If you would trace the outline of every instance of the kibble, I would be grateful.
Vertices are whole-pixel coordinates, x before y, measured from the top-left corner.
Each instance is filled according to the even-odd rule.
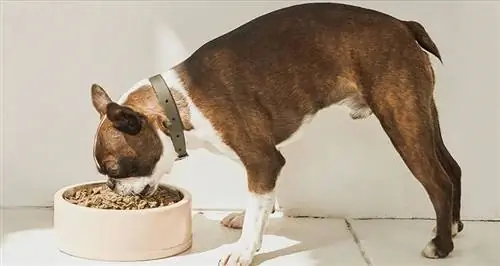
[[[99,184],[97,185],[89,185],[76,188],[72,191],[69,191],[64,194],[64,198],[71,203],[78,205],[92,208],[122,210],[134,210],[154,208],[171,205],[182,200],[182,193],[176,190],[169,188],[160,186],[154,194],[150,196],[142,198],[137,195],[121,196],[113,192],[109,187],[104,184]]]

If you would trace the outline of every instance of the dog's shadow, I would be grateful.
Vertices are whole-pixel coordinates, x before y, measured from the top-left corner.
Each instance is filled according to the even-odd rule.
[[[267,262],[280,263],[285,263],[294,260],[302,260],[307,259],[302,264],[322,266],[331,265],[345,265],[346,249],[352,250],[354,243],[346,228],[343,220],[313,219],[281,217],[272,217],[270,221],[264,236],[264,240],[261,250],[257,254],[252,265],[267,265]],[[182,255],[210,252],[222,253],[214,250],[219,250],[219,248],[237,241],[241,233],[241,230],[229,229],[222,226],[219,221],[221,219],[211,219],[201,213],[198,213],[193,216],[193,244],[192,248]],[[298,254],[307,252],[306,256]]]

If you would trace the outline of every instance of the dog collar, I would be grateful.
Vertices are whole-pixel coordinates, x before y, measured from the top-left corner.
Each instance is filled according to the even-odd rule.
[[[169,127],[170,138],[172,142],[176,152],[178,155],[178,159],[182,159],[188,156],[187,152],[183,126],[177,106],[169,88],[162,76],[159,74],[149,78],[149,79],[162,107],[164,110],[165,114],[172,124]]]

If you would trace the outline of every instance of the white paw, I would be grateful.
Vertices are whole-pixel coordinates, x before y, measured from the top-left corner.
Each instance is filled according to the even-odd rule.
[[[452,233],[452,237],[455,237],[459,232],[458,233],[459,226],[457,222],[454,222],[452,225],[452,229],[451,227]],[[434,227],[432,231],[434,235],[435,235],[437,231],[437,227]]]
[[[422,253],[423,256],[429,258],[435,259],[439,258],[437,251],[437,249],[433,241],[431,240],[426,246],[423,250]]]
[[[244,245],[239,243],[235,243],[229,250],[228,254],[222,257],[219,261],[218,266],[249,266],[253,259],[255,253],[256,248],[252,245]]]
[[[221,223],[226,227],[236,229],[241,229],[243,225],[244,219],[244,212],[239,212],[241,213],[231,213],[221,220]]]

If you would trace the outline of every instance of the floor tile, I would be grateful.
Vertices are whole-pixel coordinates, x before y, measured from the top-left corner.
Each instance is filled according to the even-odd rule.
[[[232,243],[238,239],[240,231],[223,228],[218,222],[226,213],[207,212],[202,214],[196,213],[193,217],[193,230],[194,237],[192,249],[185,253],[171,258],[144,262],[126,263],[104,262],[94,261],[77,258],[59,252],[56,247],[51,227],[52,221],[52,212],[48,210],[5,210],[3,216],[5,233],[2,239],[2,266],[61,265],[69,266],[78,265],[194,265],[199,266],[208,265],[212,266],[216,264],[220,257],[226,253],[228,248],[227,244]],[[272,218],[264,239],[262,248],[255,259],[254,265],[271,266],[275,265],[302,266],[333,266],[337,265],[364,266],[365,264],[356,245],[343,220],[327,219],[297,219],[280,217],[278,213]]]
[[[51,228],[53,223],[52,219],[53,215],[52,209],[46,208],[21,208],[19,209],[0,209],[0,215],[2,218],[0,222],[1,226],[0,235],[0,239],[3,239],[4,235],[6,235],[12,232],[28,230],[28,229],[37,228],[41,229],[46,228]]]
[[[364,220],[362,221],[352,221],[352,227],[371,262],[373,266],[477,266],[500,266],[500,223],[472,222],[465,222],[465,229],[454,239],[455,249],[447,259],[432,260],[422,257],[420,252],[432,237],[432,229],[434,225],[433,221],[413,220]]]

